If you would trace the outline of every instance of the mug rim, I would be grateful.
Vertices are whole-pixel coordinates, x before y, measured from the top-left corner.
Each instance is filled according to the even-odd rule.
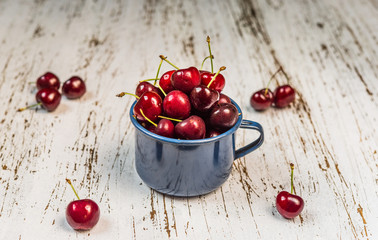
[[[241,124],[243,118],[243,114],[238,104],[230,98],[231,102],[237,109],[239,113],[238,119],[234,126],[228,130],[217,136],[209,138],[190,140],[178,139],[174,138],[170,138],[159,135],[152,132],[143,127],[133,116],[133,111],[134,107],[137,102],[137,100],[135,100],[130,109],[129,113],[131,121],[136,128],[144,134],[154,139],[164,142],[172,144],[187,145],[196,145],[213,142],[217,141],[220,139],[233,133],[238,129]]]

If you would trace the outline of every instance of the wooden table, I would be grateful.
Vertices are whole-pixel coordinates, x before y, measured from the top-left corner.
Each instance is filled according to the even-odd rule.
[[[287,239],[378,239],[378,132],[378,34],[377,0],[291,1],[274,0],[202,1],[43,1],[1,0],[0,6],[0,239]],[[163,54],[180,67],[199,66],[208,52],[206,35],[211,37],[215,68],[226,66],[224,74],[227,82],[224,91],[240,105],[246,118],[261,123],[265,131],[265,141],[261,148],[234,162],[231,176],[221,188],[204,196],[189,198],[167,197],[148,188],[137,175],[134,164],[134,131],[128,113],[134,99],[130,97],[116,98],[116,94],[123,91],[133,92],[139,80],[155,77],[160,60],[158,56]],[[63,97],[60,106],[51,114],[42,109],[17,112],[17,108],[34,103],[36,90],[31,82],[47,71],[53,71],[64,81],[73,75],[81,76],[87,84],[87,93],[79,100],[69,100]],[[262,112],[255,112],[248,104],[251,94],[265,86],[271,76],[281,66],[297,91],[296,103],[285,109],[272,108]],[[81,197],[94,199],[101,207],[101,217],[97,226],[90,231],[76,232],[65,222],[66,205],[76,198],[65,178],[71,178]],[[275,198],[280,190],[290,190],[290,162],[295,164],[295,192],[305,200],[305,207],[301,215],[291,221],[280,216],[275,207]],[[243,146],[257,136],[240,129],[237,135],[237,147]],[[272,89],[287,82],[281,72],[271,85]],[[164,62],[161,73],[172,68]],[[204,68],[210,69],[207,61]]]

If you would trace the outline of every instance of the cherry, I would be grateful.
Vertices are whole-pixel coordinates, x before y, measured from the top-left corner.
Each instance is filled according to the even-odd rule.
[[[176,89],[186,93],[190,93],[193,88],[199,85],[200,85],[201,81],[199,72],[197,68],[193,67],[191,67],[184,69],[180,69],[176,71],[172,74],[171,80],[172,86]]]
[[[68,223],[73,229],[78,230],[88,230],[94,227],[98,223],[100,215],[100,210],[97,204],[93,200],[89,199],[80,199],[73,186],[70,180],[66,178],[66,180],[71,186],[78,200],[73,201],[69,203],[66,209],[66,219]]]
[[[158,93],[160,96],[160,90],[156,87],[150,83],[145,81],[141,81],[137,86],[135,91],[135,95],[137,95],[139,97],[145,93],[146,92],[152,91]]]
[[[211,130],[206,131],[206,138],[216,137],[217,136],[221,134],[222,133],[218,131],[213,129],[209,129]]]
[[[226,95],[222,93],[220,93],[220,98],[219,96],[218,104],[227,103],[231,103],[231,99]]]
[[[167,94],[175,89],[174,88],[172,85],[171,80],[171,78],[172,74],[176,71],[174,70],[172,70],[167,72],[162,75],[159,81],[159,85],[164,91]]]
[[[299,196],[293,194],[293,176],[294,164],[290,163],[291,171],[291,194],[286,191],[282,191],[277,195],[276,200],[276,207],[279,213],[284,217],[289,219],[298,216],[302,211],[304,207],[304,203],[303,199]]]
[[[274,92],[274,103],[275,107],[279,108],[283,108],[287,106],[295,100],[295,91],[290,85],[286,84],[287,85],[283,85],[276,88]]]
[[[60,86],[60,82],[58,77],[54,74],[50,72],[46,72],[46,73],[39,77],[36,82],[37,89],[40,90],[44,88],[54,88],[57,90],[58,90]]]
[[[61,94],[54,88],[45,88],[40,90],[39,90],[36,95],[36,99],[37,103],[23,108],[18,109],[19,112],[23,111],[27,109],[41,105],[43,108],[50,112],[55,110],[58,106],[60,104],[61,98]]]
[[[179,119],[184,119],[188,117],[189,117],[191,110],[191,106],[190,101],[188,97],[184,92],[178,90],[174,90],[170,92],[169,92],[165,98],[164,97],[163,105],[164,113],[169,117]]]
[[[272,105],[274,99],[273,92],[269,89],[267,87],[256,92],[251,96],[250,100],[250,104],[255,110],[260,111],[264,110],[268,108]]]
[[[200,112],[206,112],[210,110],[218,100],[219,98],[219,92],[215,90],[210,89],[204,86],[201,85],[196,87],[191,91],[190,96],[190,101],[194,109]]]
[[[158,123],[155,129],[155,133],[162,136],[166,137],[173,138],[175,134],[175,127],[171,120],[165,119],[161,119]]]
[[[74,76],[72,77],[63,83],[62,90],[63,95],[64,95],[69,99],[74,99],[79,98],[83,95],[84,95],[86,91],[86,87],[85,83],[81,78],[77,76]]]
[[[141,95],[134,107],[133,112],[136,117],[140,122],[149,121],[142,115],[141,110],[142,108],[144,115],[153,122],[155,122],[158,118],[158,117],[162,112],[162,100],[158,93],[154,92],[145,92],[145,93]],[[122,94],[117,95],[118,96]]]
[[[233,104],[227,103],[221,103],[223,104],[216,105],[212,110],[209,117],[209,123],[212,128],[216,130],[223,131],[227,130],[234,126],[238,119],[239,114],[237,109]]]
[[[225,79],[223,75],[222,74],[218,74],[214,81],[210,84],[209,88],[212,89],[217,90],[215,91],[221,92],[225,86]],[[200,73],[201,80],[201,84],[207,86],[210,82],[214,76],[216,74],[205,71],[202,71],[201,75]]]
[[[206,128],[205,123],[201,117],[195,115],[191,115],[190,117],[184,120],[177,124],[176,123],[175,130],[176,136],[180,139],[187,139],[191,140],[198,139],[202,139],[205,137],[206,133]]]

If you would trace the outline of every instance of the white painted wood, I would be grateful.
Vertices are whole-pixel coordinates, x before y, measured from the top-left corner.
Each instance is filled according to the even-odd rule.
[[[373,0],[295,1],[268,0],[206,1],[43,1],[1,0],[0,8],[0,239],[139,239],[378,239],[378,145],[377,123],[378,115],[377,2]],[[216,69],[225,64],[226,87],[224,91],[242,106],[245,118],[260,122],[264,126],[266,141],[260,149],[235,162],[230,178],[221,188],[205,196],[186,199],[167,197],[149,189],[139,178],[134,167],[134,131],[127,114],[133,100],[129,98],[118,99],[114,95],[122,91],[134,91],[137,81],[155,76],[161,53],[181,67],[198,66],[207,53],[206,35],[211,35]],[[56,112],[48,113],[41,109],[19,112],[15,110],[34,101],[35,88],[28,84],[46,71],[54,71],[63,81],[73,75],[83,76],[89,92],[79,100],[70,101],[64,98]],[[270,109],[260,114],[248,106],[251,93],[264,87],[271,75],[281,65],[299,94],[294,105],[285,109]],[[64,178],[71,178],[81,197],[90,197],[99,203],[102,212],[99,224],[92,231],[76,232],[65,222],[65,207],[75,197]],[[283,219],[275,209],[275,197],[280,190],[290,190],[289,162],[295,163],[295,192],[305,199],[305,208],[302,214],[293,220]],[[238,132],[238,148],[254,138],[248,131]],[[278,75],[277,82],[285,83],[284,76]],[[162,72],[171,68],[165,63]]]

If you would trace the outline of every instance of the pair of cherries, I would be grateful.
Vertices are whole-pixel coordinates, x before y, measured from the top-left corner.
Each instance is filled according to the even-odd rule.
[[[288,81],[288,77],[281,67],[272,75],[267,87],[260,90],[254,93],[253,94],[250,99],[250,104],[254,109],[258,111],[262,111],[267,109],[273,105],[278,108],[282,108],[286,107],[295,100],[295,96],[296,92],[289,84],[282,85],[277,87],[273,93],[268,87],[272,79],[280,72],[282,72]]]
[[[21,108],[17,111],[22,111],[29,108],[37,106],[41,106],[45,109],[50,112],[55,110],[59,106],[61,99],[61,94],[59,91],[60,85],[60,81],[58,77],[54,74],[50,72],[46,72],[46,73],[39,77],[36,82],[36,86],[38,90],[36,95],[36,99],[37,103],[33,105],[27,107]],[[73,76],[64,82],[62,88],[62,94],[69,99],[73,99],[80,98],[86,91],[86,87],[85,83],[81,78],[77,76]]]

